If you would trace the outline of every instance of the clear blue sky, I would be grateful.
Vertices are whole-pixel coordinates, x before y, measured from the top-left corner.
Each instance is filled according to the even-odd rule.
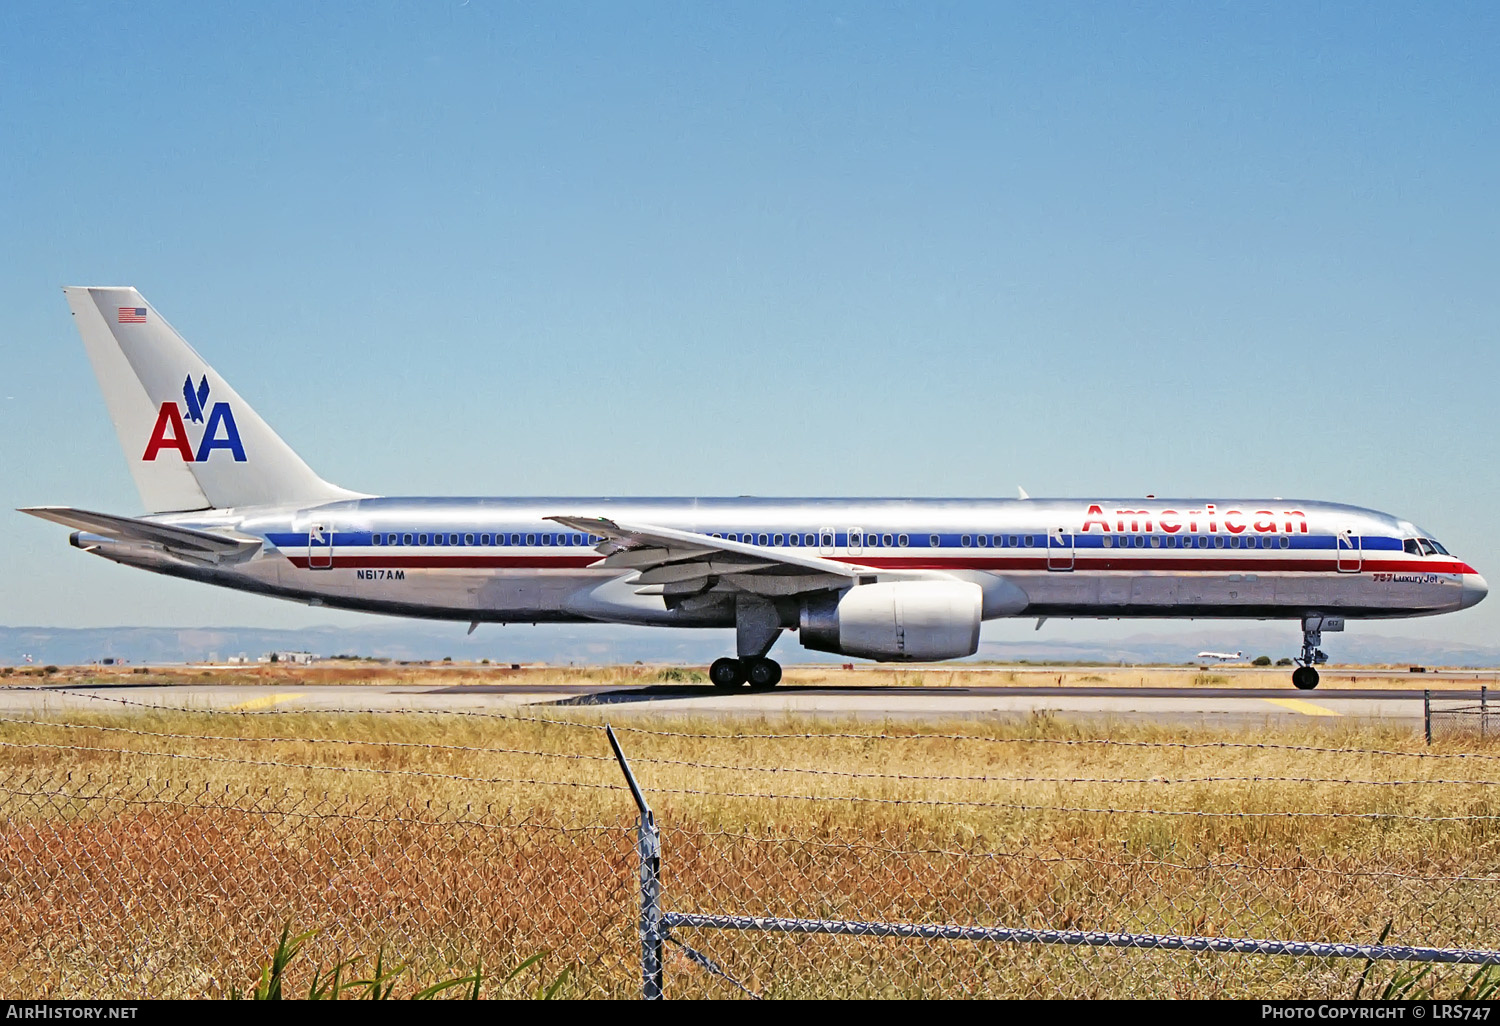
[[[135,284],[326,478],[370,492],[434,494],[814,494],[1001,495],[1260,494],[1343,500],[1407,515],[1499,581],[1495,399],[1500,321],[1499,8],[1493,4],[507,4],[70,4],[0,4],[0,428],[0,505],[56,503],[135,513],[139,505],[58,286]],[[339,616],[127,571],[66,548],[64,531],[17,514],[0,514],[0,623],[303,625]],[[1500,617],[1494,598],[1470,613],[1391,626],[1390,631],[1489,642]],[[1097,636],[1108,624],[1047,625],[1067,636]]]

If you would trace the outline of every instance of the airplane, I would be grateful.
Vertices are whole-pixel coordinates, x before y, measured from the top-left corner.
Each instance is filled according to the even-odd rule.
[[[710,681],[720,688],[773,687],[782,669],[768,654],[784,631],[795,631],[806,649],[880,661],[937,661],[975,654],[983,621],[1005,618],[1168,618],[1288,619],[1300,622],[1303,644],[1291,680],[1300,690],[1317,687],[1323,631],[1341,631],[1346,620],[1428,616],[1472,607],[1488,594],[1481,575],[1408,520],[1337,503],[1272,499],[1018,499],[456,498],[375,496],[342,488],[319,477],[133,287],[70,287],[63,289],[148,515],[133,517],[51,505],[21,510],[73,529],[70,544],[111,561],[172,576],[332,608],[469,623],[568,622],[735,629],[735,650],[710,666]]]
[[[1203,660],[1209,660],[1221,662],[1238,661],[1246,659],[1245,653],[1241,652],[1228,653],[1203,651],[1198,654],[1198,659]]]

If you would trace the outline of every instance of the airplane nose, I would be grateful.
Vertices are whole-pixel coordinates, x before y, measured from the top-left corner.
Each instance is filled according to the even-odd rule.
[[[1460,608],[1468,608],[1477,604],[1486,597],[1488,590],[1487,584],[1482,576],[1476,573],[1463,575]]]

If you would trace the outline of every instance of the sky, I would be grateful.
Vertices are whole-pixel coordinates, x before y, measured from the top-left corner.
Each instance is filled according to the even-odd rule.
[[[1351,502],[1411,518],[1492,578],[1500,578],[1495,403],[1500,321],[1500,66],[1496,4],[510,3],[10,3],[0,13],[0,509],[55,503],[132,514],[141,508],[59,288],[68,284],[134,284],[325,479],[378,494],[1003,496],[1266,495]],[[362,618],[145,575],[68,549],[63,528],[0,511],[0,624],[306,626]],[[1360,629],[1477,642],[1497,636],[1500,599],[1457,615]],[[1060,638],[1098,638],[1136,625],[1049,622]],[[986,638],[1022,637],[1029,622],[986,626]]]

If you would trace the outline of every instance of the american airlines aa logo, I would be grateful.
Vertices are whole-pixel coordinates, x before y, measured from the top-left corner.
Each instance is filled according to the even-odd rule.
[[[156,421],[142,459],[155,462],[162,450],[176,451],[184,462],[206,462],[216,449],[229,450],[237,463],[247,461],[230,405],[226,402],[208,403],[210,387],[205,375],[195,387],[189,374],[183,384],[183,403],[168,401],[161,404]],[[205,424],[195,453],[188,437],[187,423]]]

